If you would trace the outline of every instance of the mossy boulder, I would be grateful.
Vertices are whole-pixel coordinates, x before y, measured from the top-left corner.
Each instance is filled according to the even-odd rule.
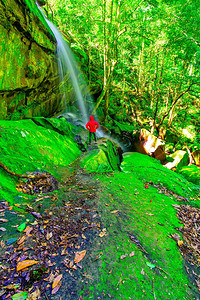
[[[62,111],[63,107],[59,93],[59,79],[56,58],[56,41],[43,16],[37,7],[35,1],[29,0],[24,0],[20,1],[14,0],[0,2],[0,10],[1,20],[0,29],[1,41],[0,72],[1,81],[0,82],[0,118],[4,119],[8,118],[13,120],[22,118],[24,116],[28,117],[37,116],[51,116],[58,112]]]
[[[172,154],[168,156],[168,158],[170,161],[164,165],[165,167],[169,169],[173,169],[176,168],[177,170],[188,164],[189,160],[189,156],[188,152],[181,150],[177,150]]]
[[[91,147],[95,148],[91,150],[88,148],[90,151],[88,152],[82,157],[81,162],[81,166],[86,169],[89,173],[92,172],[100,173],[109,172],[116,170],[120,170],[120,156],[113,142],[107,139],[100,139],[96,145]]]
[[[192,155],[196,164],[196,165],[200,166],[200,150],[197,150],[193,152]]]
[[[200,168],[195,165],[189,165],[191,166],[186,166],[180,169],[179,173],[183,175],[187,180],[192,182],[198,185],[200,185]]]
[[[77,146],[69,136],[60,133],[56,130],[36,125],[36,124],[33,120],[27,119],[28,120],[14,121],[0,121],[0,161],[9,169],[15,173],[24,174],[28,172],[43,171],[48,171],[57,177],[57,168],[62,167],[66,167],[78,157],[81,153]],[[0,168],[0,199],[5,199],[8,201],[13,202],[15,198],[19,196],[15,188],[15,185],[18,179],[8,174],[7,172]],[[54,122],[64,131],[68,125],[64,124],[65,120],[59,119],[53,120],[52,118],[51,122]],[[43,122],[51,120],[43,120]]]

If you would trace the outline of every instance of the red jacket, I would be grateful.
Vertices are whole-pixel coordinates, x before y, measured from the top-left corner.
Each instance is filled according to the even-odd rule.
[[[99,127],[99,123],[95,121],[93,116],[90,116],[90,121],[86,124],[86,128],[91,132],[96,132],[96,129],[100,128]]]

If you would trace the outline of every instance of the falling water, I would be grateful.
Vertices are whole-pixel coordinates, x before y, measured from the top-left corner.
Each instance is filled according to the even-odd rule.
[[[62,93],[64,98],[65,106],[65,111],[61,114],[64,116],[72,116],[74,115],[86,124],[89,119],[89,115],[93,110],[93,106],[92,99],[90,95],[86,84],[84,81],[83,77],[74,57],[73,54],[68,45],[63,38],[61,34],[55,26],[47,19],[42,11],[38,5],[39,9],[42,13],[48,25],[52,31],[54,35],[57,42],[57,50],[58,66],[61,85]],[[74,88],[69,88],[71,84]]]

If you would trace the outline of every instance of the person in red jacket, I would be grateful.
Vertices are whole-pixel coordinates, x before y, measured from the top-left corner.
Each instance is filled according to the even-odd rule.
[[[92,134],[95,140],[96,141],[97,141],[96,134],[96,129],[100,128],[99,127],[99,123],[95,121],[93,116],[90,116],[89,119],[90,119],[88,123],[87,122],[86,127],[89,131],[89,145],[91,142]]]

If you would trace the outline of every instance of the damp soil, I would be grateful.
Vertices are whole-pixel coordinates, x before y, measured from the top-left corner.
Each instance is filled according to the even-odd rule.
[[[98,214],[95,200],[98,187],[97,181],[93,180],[91,175],[87,174],[82,170],[78,168],[78,161],[70,168],[74,172],[67,171],[64,181],[57,192],[46,195],[39,195],[33,199],[32,204],[27,204],[26,211],[24,215],[18,206],[19,212],[14,211],[12,207],[9,207],[7,202],[2,202],[0,209],[2,218],[6,218],[12,216],[20,222],[25,221],[26,225],[26,229],[21,233],[17,233],[11,237],[2,231],[0,273],[0,299],[10,299],[15,294],[21,292],[27,292],[34,297],[38,292],[38,299],[81,299],[78,284],[81,280],[82,285],[87,279],[87,273],[85,270],[84,263],[89,255],[92,242],[94,236],[101,232],[101,222]],[[27,268],[17,271],[18,266],[20,261],[31,261],[38,262]],[[77,263],[77,255],[80,254],[79,258]],[[25,220],[31,219],[31,223]]]

